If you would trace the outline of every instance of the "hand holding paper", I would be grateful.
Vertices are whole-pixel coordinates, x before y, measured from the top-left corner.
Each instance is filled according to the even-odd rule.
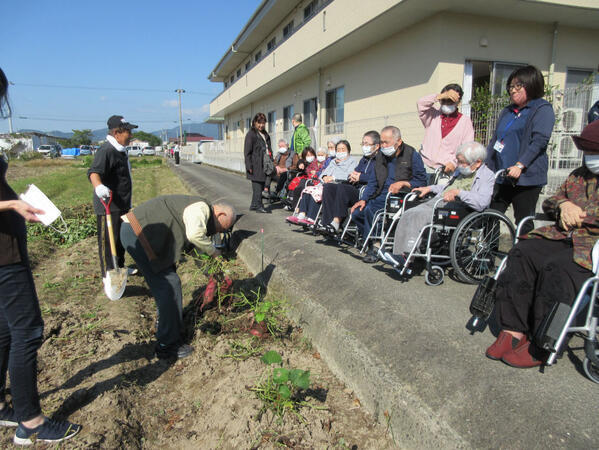
[[[13,209],[24,218],[29,222],[39,222],[41,221],[36,214],[43,215],[44,211],[33,207],[27,203],[21,200],[15,200],[14,203]]]

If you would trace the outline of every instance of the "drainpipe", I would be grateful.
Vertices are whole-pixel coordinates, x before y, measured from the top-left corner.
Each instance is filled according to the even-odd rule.
[[[555,70],[555,63],[557,46],[558,36],[558,27],[559,23],[554,21],[553,28],[553,35],[551,53],[551,58],[548,75],[548,86],[551,87],[553,81],[553,77]]]
[[[318,131],[318,135],[317,137],[318,141],[317,145],[322,145],[323,131],[323,124],[321,110],[321,98],[322,76],[322,70],[319,66],[318,73],[318,80],[317,103],[317,113]],[[318,147],[315,148],[318,149]]]

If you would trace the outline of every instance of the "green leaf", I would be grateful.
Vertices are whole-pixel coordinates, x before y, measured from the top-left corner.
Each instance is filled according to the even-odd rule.
[[[285,385],[280,385],[278,391],[280,396],[285,399],[289,399],[291,395],[291,392],[289,388]]]
[[[281,368],[275,368],[273,371],[273,380],[277,383],[285,383],[288,381],[289,377],[289,372],[287,369]]]
[[[289,373],[289,378],[294,386],[303,389],[308,389],[310,382],[310,371],[305,371],[298,369],[294,369]]]
[[[282,362],[282,359],[279,353],[273,350],[267,352],[263,355],[261,359],[264,363],[268,365]]]
[[[265,318],[265,314],[263,313],[257,313],[256,312],[255,317],[256,322],[262,322]]]

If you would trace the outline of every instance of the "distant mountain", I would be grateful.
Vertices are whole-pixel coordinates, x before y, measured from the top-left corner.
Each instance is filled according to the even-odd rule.
[[[183,125],[183,132],[200,133],[206,136],[215,138],[216,139],[223,139],[219,132],[219,127],[217,124],[201,123],[187,123]],[[148,132],[162,139],[176,138],[179,134],[179,126],[172,127],[173,128]],[[28,129],[20,129],[19,132],[38,132],[61,138],[69,138],[74,134],[71,132],[64,132],[56,130],[50,131],[43,131]],[[92,132],[92,138],[94,142],[104,140],[108,132],[107,127],[102,129],[94,130]]]

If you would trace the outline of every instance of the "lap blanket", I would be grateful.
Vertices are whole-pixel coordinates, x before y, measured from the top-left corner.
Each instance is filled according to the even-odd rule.
[[[319,184],[315,186],[309,186],[304,189],[304,194],[308,194],[312,196],[314,200],[318,203],[322,201],[323,184]]]

